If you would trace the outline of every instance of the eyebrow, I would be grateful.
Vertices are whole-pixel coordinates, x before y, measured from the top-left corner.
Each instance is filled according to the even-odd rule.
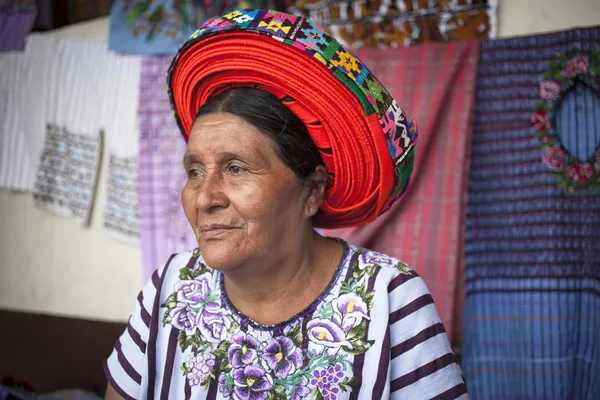
[[[250,162],[244,154],[241,154],[229,152],[223,152],[219,153],[218,162],[221,163],[235,159],[246,162]],[[199,157],[195,153],[184,153],[183,161],[184,165],[188,165],[192,163],[198,163],[203,164]]]

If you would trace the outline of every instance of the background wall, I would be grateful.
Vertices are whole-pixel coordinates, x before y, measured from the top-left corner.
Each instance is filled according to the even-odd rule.
[[[120,243],[108,237],[102,230],[103,183],[100,183],[91,229],[82,229],[73,221],[53,216],[34,208],[31,194],[13,193],[0,190],[0,309],[22,310],[104,320],[125,321],[133,307],[136,296],[142,285],[141,255],[139,247]],[[531,34],[585,26],[600,25],[600,0],[499,0],[498,33],[500,37]],[[54,31],[59,35],[85,40],[108,41],[108,19],[104,18]]]

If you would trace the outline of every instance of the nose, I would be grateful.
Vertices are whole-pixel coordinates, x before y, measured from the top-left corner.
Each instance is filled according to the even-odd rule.
[[[224,190],[224,183],[221,175],[216,171],[207,171],[197,191],[195,202],[197,208],[199,212],[203,212],[210,213],[222,208],[226,208],[229,204],[228,198]]]

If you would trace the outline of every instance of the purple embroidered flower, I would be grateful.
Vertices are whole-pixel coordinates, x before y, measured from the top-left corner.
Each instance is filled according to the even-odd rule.
[[[291,400],[301,400],[303,399],[310,394],[310,390],[308,386],[309,381],[307,377],[303,376],[301,381],[300,383],[296,385],[292,394]]]
[[[382,254],[377,253],[369,251],[365,251],[364,253],[360,254],[358,261],[359,261],[359,268],[362,269],[366,268],[367,266],[378,265],[382,265],[393,264],[393,261],[389,257]]]
[[[249,365],[245,367],[233,371],[234,385],[233,395],[236,400],[264,400],[268,398],[268,393],[273,387],[272,377],[259,367]]]
[[[297,368],[301,368],[303,361],[303,352],[294,343],[290,338],[281,335],[280,337],[268,339],[264,350],[263,359],[263,364],[265,368],[274,372],[276,376],[283,379],[295,372]]]
[[[191,386],[198,386],[200,383],[202,378],[207,377],[211,369],[215,367],[215,358],[211,353],[194,355],[195,354],[191,353],[187,357],[185,365],[188,370],[187,378]]]
[[[327,400],[336,400],[339,392],[339,388],[336,386],[331,385],[327,384],[322,390],[321,388],[321,395],[322,393],[324,399]]]
[[[210,293],[210,274],[206,273],[197,277],[193,280],[184,280],[177,283],[174,290],[177,292],[177,301],[180,303],[188,304],[192,307],[196,307],[206,300]]]
[[[231,397],[232,391],[231,392],[231,387],[227,382],[227,376],[223,373],[219,375],[218,384],[219,382],[219,390],[222,394],[224,398],[228,398]]]
[[[340,296],[332,302],[334,313],[334,321],[347,333],[353,328],[361,323],[363,319],[369,319],[368,312],[369,311],[367,305],[361,297],[354,293],[350,292]]]
[[[204,307],[198,319],[198,326],[203,337],[210,342],[214,343],[218,343],[222,341],[226,338],[228,329],[230,328],[231,324],[230,320],[226,316],[226,312],[221,308],[219,304],[213,303],[207,303]]]
[[[311,385],[314,386],[318,387],[319,389],[323,389],[327,383],[327,371],[323,369],[319,369],[321,370],[314,370],[313,373],[313,377],[311,381]]]
[[[328,384],[332,385],[336,384],[344,377],[344,373],[343,373],[341,364],[337,364],[334,366],[332,366],[327,369],[327,374],[326,379]]]
[[[173,309],[168,313],[171,318],[171,323],[176,329],[183,330],[189,335],[193,334],[196,329],[199,320],[198,316],[194,311],[183,305],[179,305]]]
[[[258,357],[257,351],[261,344],[253,337],[251,335],[240,332],[232,337],[232,343],[228,351],[228,359],[233,368],[239,368],[255,363]]]
[[[330,320],[317,318],[310,321],[307,325],[307,332],[310,342],[310,347],[311,354],[321,354],[325,351],[327,351],[329,355],[335,355],[343,345],[352,348],[352,344],[347,339],[346,334],[342,328],[334,322]]]

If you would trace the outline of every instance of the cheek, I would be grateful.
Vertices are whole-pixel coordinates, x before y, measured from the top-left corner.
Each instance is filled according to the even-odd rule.
[[[245,219],[249,226],[250,230],[271,230],[278,225],[290,223],[299,206],[297,197],[296,188],[289,185],[282,185],[275,182],[261,182],[261,184],[249,185],[242,190],[232,193],[230,199],[238,212]]]
[[[195,206],[195,202],[196,196],[194,191],[186,185],[183,189],[181,195],[181,200],[184,211],[189,222],[193,225],[196,223],[196,218],[197,210]]]

